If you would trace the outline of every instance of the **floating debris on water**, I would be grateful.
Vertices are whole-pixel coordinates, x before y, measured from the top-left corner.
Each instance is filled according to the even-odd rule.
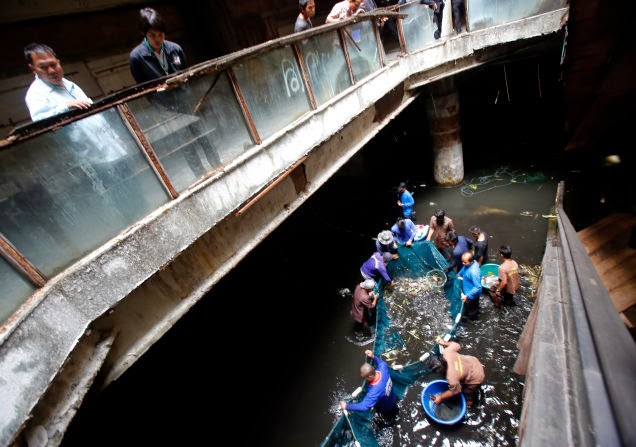
[[[440,328],[447,326],[449,322],[448,301],[442,288],[432,287],[430,278],[424,277],[420,278],[399,278],[394,281],[394,287],[384,290],[384,298],[393,327],[400,333],[407,335],[407,344],[402,350],[395,350],[387,355],[393,363],[403,365],[412,362],[412,358],[419,358],[422,353],[428,351],[432,346]]]

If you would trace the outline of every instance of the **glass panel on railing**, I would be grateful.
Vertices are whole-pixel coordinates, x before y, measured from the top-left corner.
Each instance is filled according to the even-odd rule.
[[[411,53],[426,47],[435,42],[434,33],[437,28],[433,20],[433,10],[422,4],[416,3],[411,3],[401,7],[399,12],[409,15],[401,21],[405,38],[407,52]],[[451,11],[450,4],[446,11]]]
[[[116,109],[109,109],[101,113],[90,116],[39,136],[14,145],[0,152],[0,231],[37,269],[47,276],[53,275],[112,238],[124,229],[168,201],[168,195],[125,125]]]
[[[237,64],[232,67],[259,135],[262,139],[266,139],[310,110],[310,104],[297,61],[291,46],[286,46]]]
[[[228,80],[224,74],[216,73],[192,80],[187,84],[170,90],[157,92],[129,102],[128,105],[146,137],[162,164],[176,190],[183,191],[206,174],[223,166],[241,154],[245,149],[253,146],[241,112]]]
[[[5,259],[0,257],[0,285],[2,292],[0,295],[0,323],[6,321],[9,317],[36,289],[34,285],[27,280],[10,265]]]
[[[356,82],[377,70],[381,68],[380,56],[376,37],[372,21],[363,21],[348,26],[343,29],[345,36],[345,42],[347,46],[354,75]]]
[[[312,89],[314,93],[317,105],[321,105],[351,86],[351,81],[344,54],[337,31],[334,31],[316,36],[299,42],[299,46],[308,72]]]
[[[474,31],[541,14],[563,8],[567,6],[567,0],[467,0],[467,15],[470,27],[470,31]]]

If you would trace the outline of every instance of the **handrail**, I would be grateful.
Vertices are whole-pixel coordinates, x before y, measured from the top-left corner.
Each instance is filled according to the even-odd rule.
[[[163,135],[156,131],[154,140],[145,135],[144,127],[137,122],[139,118],[131,106],[144,97],[152,99],[153,95],[168,96],[176,89],[198,79],[207,82],[206,75],[210,77],[209,83],[198,94],[195,109],[196,114],[204,99],[215,94],[211,91],[222,77],[227,82],[234,94],[239,109],[238,116],[242,115],[247,136],[244,144],[239,145],[244,153],[249,145],[251,153],[257,151],[263,140],[278,132],[282,126],[288,125],[301,114],[315,110],[326,100],[318,104],[310,74],[307,69],[310,62],[303,60],[302,49],[303,42],[337,31],[341,49],[344,56],[344,65],[348,71],[348,86],[356,84],[359,79],[384,69],[383,50],[377,26],[377,17],[390,17],[398,19],[400,48],[402,53],[406,51],[405,38],[401,21],[409,15],[395,11],[395,7],[381,8],[334,23],[321,25],[306,31],[285,36],[221,57],[195,65],[181,72],[123,90],[98,101],[88,110],[74,110],[23,126],[14,129],[6,139],[0,141],[0,155],[7,154],[15,158],[14,162],[26,172],[33,172],[27,164],[31,162],[36,163],[45,158],[41,155],[32,159],[21,158],[22,154],[29,153],[38,143],[33,144],[29,141],[39,137],[47,138],[44,143],[60,149],[68,143],[68,133],[74,124],[93,117],[99,114],[107,115],[108,120],[102,120],[105,124],[98,126],[100,132],[107,126],[117,124],[121,130],[120,138],[128,140],[121,146],[128,151],[125,157],[136,158],[123,168],[129,169],[133,162],[138,163],[140,155],[148,165],[135,169],[137,173],[141,168],[153,172],[154,180],[146,178],[146,182],[153,181],[156,185],[152,204],[148,203],[142,208],[111,225],[107,230],[116,230],[113,235],[124,229],[137,220],[165,203],[159,198],[162,189],[168,200],[174,200],[185,190],[200,182],[202,178],[206,179],[223,170],[224,166],[231,162],[230,157],[236,159],[238,151],[234,151],[222,160],[207,159],[203,175],[192,170],[192,175],[175,180],[174,170],[172,173],[162,158],[161,150],[154,147],[154,142],[174,131],[167,127]],[[244,83],[239,82],[236,71],[239,64],[286,47],[290,48],[288,60],[295,58],[297,72],[293,75],[299,80],[297,96],[301,96],[304,90],[308,106],[302,105],[297,107],[298,113],[294,116],[289,115],[284,117],[287,121],[279,120],[266,122],[265,133],[259,127],[249,103],[250,97],[242,92],[250,80],[249,75]],[[57,261],[43,260],[50,265],[46,269],[34,259],[24,252],[24,248],[6,233],[0,235],[10,244],[15,244],[15,251],[4,250],[0,251],[0,256],[12,265],[25,265],[34,267],[29,270],[25,268],[17,269],[18,273],[29,280],[35,287],[41,287],[42,283],[66,265],[101,244],[102,240],[96,242],[92,239],[101,239],[93,235],[85,238],[84,245],[70,252],[65,257],[56,255]],[[61,207],[61,201],[52,201],[47,189],[51,178],[56,181],[63,176],[67,165],[63,168],[53,165],[46,180],[35,175],[24,184],[23,179],[15,180],[13,174],[9,173],[4,188],[7,197],[16,202],[30,200],[31,193],[48,203],[50,210]],[[361,27],[369,38],[363,41],[377,53],[371,55],[379,59],[379,65],[374,64],[355,72],[354,64],[349,53],[361,49],[351,36],[347,37],[347,28],[362,22],[371,22],[371,27]],[[90,171],[96,169],[91,166],[86,170],[77,164],[77,154],[72,154],[72,159],[67,161],[75,167],[79,166],[82,175],[89,179],[97,178]],[[429,9],[422,5],[420,23],[410,23],[411,28],[421,32],[420,25],[430,17]],[[206,121],[200,117],[182,115],[182,129],[196,120],[204,125]],[[402,4],[411,12],[416,11],[418,1]],[[146,194],[146,188],[134,187],[131,190],[135,196]],[[19,241],[25,244],[33,244],[33,240],[26,237]],[[60,233],[60,229],[51,230],[49,226],[45,231],[52,234]],[[371,59],[368,52],[360,57],[364,62]],[[195,137],[205,140],[207,134],[198,133]],[[163,157],[169,157],[170,153],[163,147]],[[67,134],[52,132],[63,129],[68,130]],[[94,139],[90,139],[84,146],[93,144]],[[25,274],[26,271],[35,272],[39,270],[38,274]],[[28,143],[20,148],[15,147],[20,143]],[[201,149],[208,156],[208,147]],[[13,228],[20,228],[20,222],[17,223]],[[16,191],[22,195],[17,200]],[[257,72],[267,74],[266,69]],[[108,160],[100,160],[105,166]],[[112,202],[115,206],[119,206],[120,202]],[[56,220],[56,215],[51,217],[52,222]],[[335,96],[326,96],[327,101]],[[329,80],[335,87],[335,80]],[[90,165],[94,161],[84,161]],[[65,194],[71,190],[61,190]],[[8,151],[15,149],[14,154]],[[419,51],[420,47],[411,51]],[[56,160],[57,155],[50,160]],[[53,170],[59,167],[59,172]],[[40,185],[39,181],[47,184]],[[349,44],[356,45],[349,48]],[[172,144],[166,141],[165,145]],[[315,66],[319,66],[321,60]],[[100,207],[99,212],[104,211]]]
[[[583,370],[583,377],[595,438],[604,445],[636,445],[636,427],[633,423],[633,410],[636,399],[636,345],[620,319],[606,289],[562,206],[558,204],[557,210],[559,233],[562,244],[565,263],[565,274],[567,281],[580,356],[580,366]]]
[[[586,250],[563,208],[564,183],[560,181],[555,204],[555,217],[547,238],[537,299],[518,343],[520,353],[514,371],[526,377],[524,401],[519,430],[519,446],[551,445],[608,446],[634,445],[636,430],[633,423],[633,403],[636,398],[636,379],[633,372],[636,367],[636,346],[622,321]]]

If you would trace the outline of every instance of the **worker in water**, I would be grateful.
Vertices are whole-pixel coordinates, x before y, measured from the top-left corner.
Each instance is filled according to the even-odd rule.
[[[476,357],[468,355],[462,355],[457,352],[461,349],[460,344],[454,341],[448,341],[438,338],[437,342],[442,348],[442,353],[443,359],[434,370],[437,372],[445,373],[449,389],[440,394],[431,396],[437,406],[443,401],[462,392],[466,400],[467,406],[472,406],[475,394],[485,379],[484,367]]]
[[[340,401],[340,407],[342,410],[353,411],[366,411],[374,408],[384,416],[392,416],[397,414],[398,408],[397,403],[398,399],[393,388],[393,384],[388,365],[379,357],[375,357],[371,350],[366,350],[365,353],[369,361],[364,363],[360,369],[360,376],[368,382],[367,392],[361,401],[356,403]]]

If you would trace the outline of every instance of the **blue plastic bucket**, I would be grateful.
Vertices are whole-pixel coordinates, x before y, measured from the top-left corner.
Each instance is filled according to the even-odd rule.
[[[422,391],[421,396],[421,403],[424,410],[427,415],[436,422],[445,425],[454,425],[463,419],[466,413],[467,406],[463,392],[443,401],[443,402],[436,406],[431,396],[441,394],[448,389],[448,381],[441,379],[430,382]]]

